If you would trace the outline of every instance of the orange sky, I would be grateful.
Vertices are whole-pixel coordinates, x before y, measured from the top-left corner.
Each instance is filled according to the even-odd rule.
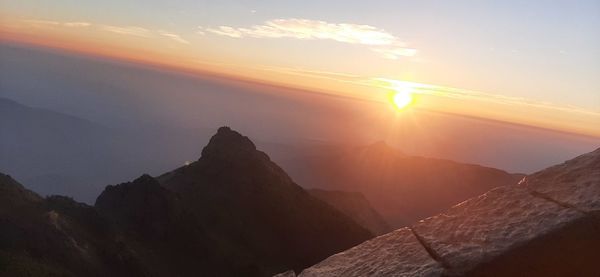
[[[3,17],[0,21],[0,39],[60,48],[90,54],[161,66],[196,74],[212,74],[218,76],[261,82],[297,88],[340,96],[361,99],[366,101],[389,102],[389,94],[399,89],[409,89],[416,99],[410,109],[422,109],[482,118],[532,126],[596,137],[600,137],[600,112],[566,105],[558,105],[521,98],[428,84],[364,75],[322,71],[300,68],[266,65],[259,62],[237,57],[225,56],[202,55],[205,46],[189,47],[183,43],[172,43],[169,36],[160,38],[167,41],[140,44],[139,37],[125,36],[99,31],[106,26],[90,30],[82,22],[79,27],[76,23],[33,21]],[[116,31],[136,31],[136,29],[118,30]]]

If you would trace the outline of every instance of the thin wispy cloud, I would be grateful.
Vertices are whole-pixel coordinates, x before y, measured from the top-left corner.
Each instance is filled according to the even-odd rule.
[[[395,60],[400,58],[401,57],[410,57],[416,55],[417,51],[416,49],[399,47],[381,47],[379,48],[371,48],[371,50],[381,55],[385,58]]]
[[[45,20],[40,20],[31,19],[27,20],[24,20],[24,22],[32,26],[37,27],[88,27],[92,25],[91,23],[87,22],[64,22]]]
[[[63,23],[63,26],[70,27],[87,27],[91,26],[91,23],[87,22],[67,22]]]
[[[124,26],[100,25],[99,27],[100,29],[105,31],[123,35],[128,35],[148,38],[153,36],[153,33],[149,30],[148,29],[136,26]]]
[[[215,28],[209,27],[210,28],[199,27],[201,32],[207,32],[223,36],[234,38],[252,37],[253,38],[289,38],[303,40],[331,40],[344,43],[369,46],[371,50],[388,59],[396,59],[402,56],[414,56],[417,52],[415,49],[407,48],[405,43],[401,41],[398,37],[382,29],[373,26],[348,23],[330,23],[325,21],[305,19],[292,18],[290,19],[276,19],[267,21],[260,25],[256,25],[246,28],[242,27],[220,26]]]
[[[179,43],[186,44],[190,44],[190,42],[184,39],[180,36],[176,34],[167,32],[162,30],[159,30],[158,33],[162,36],[170,39]]]
[[[164,30],[153,30],[138,26],[118,26],[114,25],[98,24],[82,21],[67,22],[48,20],[30,19],[22,20],[22,22],[29,26],[36,28],[51,28],[55,29],[66,28],[92,28],[96,30],[122,35],[144,38],[154,38],[161,37],[169,39],[169,40],[183,44],[190,44],[190,42],[178,34]]]
[[[396,90],[404,88],[409,88],[416,93],[462,100],[472,100],[484,102],[491,102],[511,106],[522,106],[532,108],[539,108],[547,110],[561,111],[578,114],[584,114],[595,118],[600,119],[600,112],[570,105],[560,105],[553,103],[529,99],[521,97],[516,97],[470,90],[434,85],[383,78],[367,78],[357,83],[364,85]]]

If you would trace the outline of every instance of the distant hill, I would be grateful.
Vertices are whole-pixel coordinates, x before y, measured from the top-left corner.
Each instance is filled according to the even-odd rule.
[[[332,191],[317,189],[309,189],[308,192],[313,196],[331,205],[376,235],[380,235],[388,232],[392,230],[391,226],[374,210],[369,202],[361,193],[355,192]]]
[[[292,181],[265,153],[258,151],[251,140],[224,126],[213,136],[197,161],[155,178],[145,174],[131,182],[107,187],[98,197],[94,207],[76,202],[69,198],[58,196],[43,198],[26,189],[7,175],[0,175],[0,271],[0,275],[21,276],[269,276],[286,269],[292,268],[298,271],[329,256],[373,237],[369,231],[341,212],[311,195]]]
[[[440,159],[407,155],[383,142],[379,142],[367,146],[323,151],[293,158],[283,162],[284,167],[297,182],[304,186],[329,190],[354,191],[362,193],[380,214],[395,228],[405,226],[424,218],[434,215],[469,198],[485,192],[495,187],[517,183],[525,175],[519,174],[511,174],[498,169]]]
[[[374,277],[397,276],[598,276],[600,272],[598,264],[598,251],[600,244],[600,148],[594,151],[528,176],[519,184],[498,187],[453,207],[440,214],[423,220],[409,227],[399,229],[332,256],[302,272],[300,277],[367,276]],[[293,272],[287,272],[288,276],[294,276]]]
[[[43,195],[61,194],[70,196],[85,202],[92,203],[106,184],[118,182],[138,176],[142,172],[158,173],[184,163],[187,157],[194,157],[194,153],[188,150],[208,136],[204,130],[195,130],[171,132],[167,129],[149,131],[134,129],[118,129],[106,126],[81,118],[45,109],[30,107],[5,98],[0,98],[0,171],[8,173],[27,184],[29,188]]]
[[[54,194],[67,191],[79,197],[86,190],[90,190],[83,176],[88,175],[102,164],[110,159],[110,145],[113,140],[110,136],[112,132],[107,128],[83,119],[43,109],[31,108],[5,98],[0,98],[0,125],[2,129],[0,133],[0,170],[21,177],[35,190],[44,194]]]

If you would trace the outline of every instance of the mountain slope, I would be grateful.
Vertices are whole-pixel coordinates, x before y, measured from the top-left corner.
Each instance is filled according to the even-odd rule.
[[[155,178],[144,176],[132,182],[109,187],[97,198],[96,205],[98,211],[126,233],[131,240],[136,241],[143,263],[151,268],[155,265],[154,260],[162,260],[171,265],[176,264],[174,271],[179,275],[203,274],[225,276],[267,276],[288,268],[300,270],[332,254],[353,246],[371,237],[371,233],[334,208],[313,197],[291,180],[284,171],[271,161],[265,153],[258,151],[249,139],[226,127],[221,127],[203,150],[200,160]],[[166,269],[154,268],[160,274]]]
[[[421,221],[409,228],[403,228],[386,235],[378,237],[346,251],[337,254],[302,272],[299,276],[438,276],[442,275],[493,276],[595,276],[600,274],[600,269],[597,265],[597,250],[600,245],[600,173],[600,149],[529,176],[518,185],[512,185],[496,188],[478,197],[473,198],[453,207],[444,213]]]
[[[369,202],[361,193],[355,192],[334,191],[330,191],[318,189],[309,189],[308,192],[313,196],[332,206],[351,218],[356,222],[376,235],[380,235],[388,232],[392,230],[388,223],[374,210]]]
[[[107,227],[107,222],[100,218],[93,208],[64,197],[50,197],[45,199],[26,189],[7,175],[0,174],[0,275],[5,276],[105,276],[114,275],[123,276],[127,275],[136,276],[142,273],[130,257],[134,255],[119,243],[118,237]]]
[[[287,170],[301,185],[330,190],[355,191],[362,193],[374,207],[392,226],[397,228],[411,224],[423,218],[434,215],[460,202],[483,193],[495,187],[517,183],[524,175],[508,173],[497,169],[455,162],[447,160],[406,155],[382,142],[379,142],[368,146],[355,148],[344,151],[333,151],[310,155],[286,161],[284,165]]]

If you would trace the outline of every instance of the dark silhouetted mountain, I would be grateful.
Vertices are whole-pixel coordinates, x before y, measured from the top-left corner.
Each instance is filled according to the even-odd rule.
[[[376,235],[380,235],[388,232],[392,230],[388,223],[374,210],[366,198],[359,192],[332,191],[317,189],[309,189],[308,192],[313,196],[329,204],[351,218],[356,222]]]
[[[455,204],[499,186],[517,183],[525,175],[517,174],[510,174],[504,171],[492,168],[439,159],[406,155],[381,141],[368,146],[352,148],[341,151],[334,151],[302,156],[284,162],[285,168],[298,183],[304,186],[331,190],[352,191],[361,192],[392,227],[405,226],[419,220],[436,214]]]
[[[0,276],[82,276],[141,275],[142,273],[135,263],[134,256],[110,229],[107,221],[103,220],[93,208],[84,204],[78,203],[69,198],[56,196],[50,197],[45,199],[26,189],[7,175],[0,174]]]
[[[199,160],[161,176],[157,179],[145,174],[131,182],[106,187],[92,207],[62,196],[51,196],[44,199],[28,190],[6,175],[0,176],[0,274],[16,275],[101,276],[270,276],[285,269],[293,268],[298,271],[327,257],[373,237],[370,232],[333,207],[313,197],[289,178],[265,153],[258,151],[249,139],[226,127],[221,127],[203,150]]]
[[[405,227],[368,241],[348,250],[330,257],[318,264],[303,271],[299,276],[304,277],[370,276],[374,277],[397,276],[599,276],[598,253],[600,246],[600,149],[528,176],[521,183],[494,188],[486,193],[463,202],[438,215],[423,220],[409,227]]]
[[[136,251],[145,267],[156,274],[234,276],[267,276],[289,268],[300,270],[336,252],[353,246],[371,237],[371,233],[334,208],[310,195],[290,179],[284,171],[271,161],[265,153],[258,151],[249,139],[226,127],[221,127],[203,150],[200,160],[160,176],[158,180],[146,175],[132,182],[108,187],[98,198],[95,205],[98,211],[112,222],[139,246]]]

